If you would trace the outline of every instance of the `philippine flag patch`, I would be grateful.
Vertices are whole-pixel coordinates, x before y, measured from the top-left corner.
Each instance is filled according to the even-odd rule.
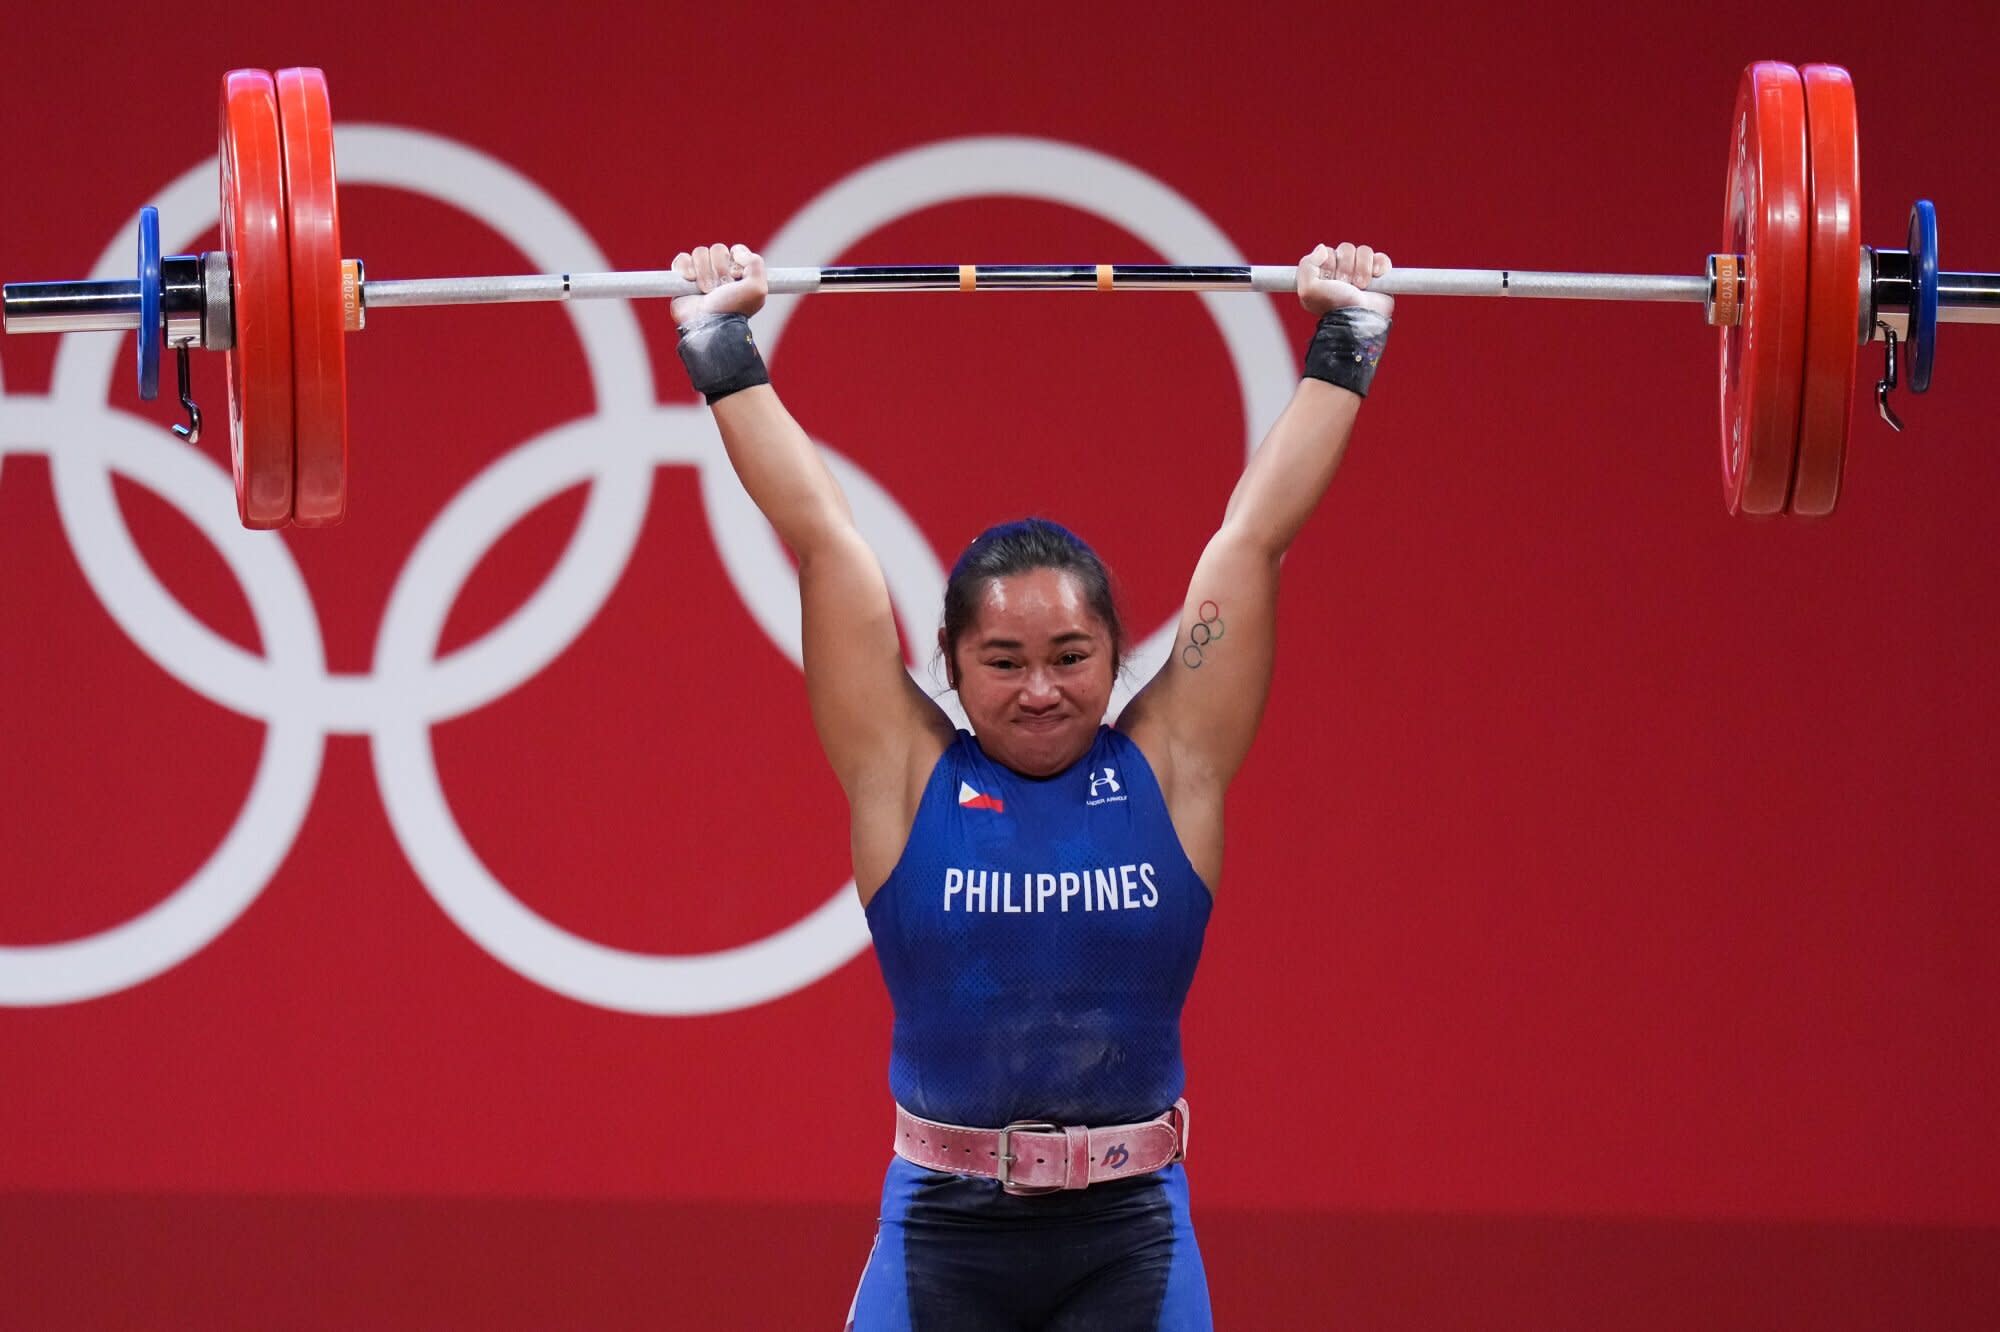
[[[970,809],[984,809],[996,812],[1004,812],[1004,804],[1000,799],[981,793],[968,783],[961,781],[959,796],[959,803],[962,807]]]

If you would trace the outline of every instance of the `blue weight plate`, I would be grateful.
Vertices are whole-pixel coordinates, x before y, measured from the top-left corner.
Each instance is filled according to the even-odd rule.
[[[157,397],[163,339],[161,302],[162,297],[161,249],[157,208],[146,206],[139,215],[137,272],[140,302],[140,318],[137,333],[137,368],[139,397],[150,401]]]
[[[1920,199],[1912,207],[1908,229],[1911,281],[1910,316],[1907,344],[1910,350],[1907,386],[1912,393],[1925,393],[1931,385],[1938,320],[1938,239],[1936,211],[1932,201]]]

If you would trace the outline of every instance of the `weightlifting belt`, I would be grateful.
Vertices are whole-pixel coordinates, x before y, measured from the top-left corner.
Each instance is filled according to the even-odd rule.
[[[998,1180],[1008,1194],[1025,1195],[1086,1188],[1089,1184],[1156,1171],[1185,1156],[1189,1132],[1189,1106],[1183,1098],[1159,1117],[1141,1123],[1104,1127],[1066,1127],[1043,1121],[1016,1121],[996,1130],[937,1123],[918,1116],[897,1105],[895,1153],[925,1169]]]

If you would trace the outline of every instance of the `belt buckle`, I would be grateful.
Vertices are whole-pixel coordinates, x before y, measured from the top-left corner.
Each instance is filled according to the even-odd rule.
[[[1063,1127],[1049,1121],[1012,1121],[998,1130],[998,1181],[1006,1192],[1016,1196],[1031,1196],[1062,1191],[1062,1186],[1016,1186],[1011,1179],[1012,1165],[1016,1158],[1011,1149],[1011,1135],[1018,1131],[1064,1132]]]

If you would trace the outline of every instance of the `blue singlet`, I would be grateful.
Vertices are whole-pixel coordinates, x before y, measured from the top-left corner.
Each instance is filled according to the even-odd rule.
[[[972,735],[961,731],[933,770],[900,862],[868,906],[867,917],[895,1012],[890,1079],[895,1100],[918,1115],[948,1123],[994,1128],[1018,1119],[1101,1126],[1149,1119],[1170,1107],[1184,1087],[1178,1023],[1210,915],[1211,897],[1180,846],[1150,766],[1129,737],[1102,726],[1087,756],[1049,779],[1026,778],[987,758]],[[880,1230],[849,1324],[856,1329],[1026,1327],[1207,1328],[1206,1283],[1188,1217],[1186,1176],[1178,1164],[1146,1176],[1043,1197],[1009,1197],[996,1182],[927,1171],[896,1158],[885,1183]]]

